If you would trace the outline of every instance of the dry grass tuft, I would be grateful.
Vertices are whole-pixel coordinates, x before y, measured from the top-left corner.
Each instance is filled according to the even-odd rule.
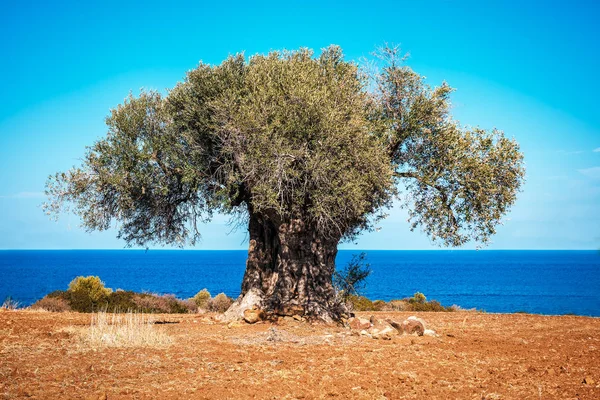
[[[1,311],[2,310],[16,310],[20,307],[20,303],[14,300],[9,296],[4,301],[0,306]]]
[[[93,315],[91,325],[84,340],[93,347],[127,347],[144,346],[148,347],[165,346],[172,343],[172,338],[155,327],[153,318],[145,314],[131,312],[124,314],[119,314],[100,312]]]

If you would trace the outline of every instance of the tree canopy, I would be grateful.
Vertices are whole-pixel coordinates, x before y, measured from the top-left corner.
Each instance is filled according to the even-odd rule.
[[[164,96],[155,91],[143,91],[137,98],[131,95],[107,117],[108,134],[89,148],[80,166],[48,178],[46,212],[55,215],[68,208],[76,212],[88,230],[106,230],[114,220],[119,223],[119,236],[132,245],[166,244],[177,245],[193,244],[200,236],[199,223],[210,220],[215,212],[228,214],[242,222],[256,212],[277,226],[297,219],[323,238],[350,239],[365,230],[372,229],[397,197],[409,211],[411,228],[420,228],[433,240],[444,245],[459,246],[470,240],[486,244],[516,198],[524,178],[523,156],[517,143],[499,131],[463,127],[450,115],[452,88],[445,83],[433,88],[406,64],[398,48],[384,47],[369,67],[345,60],[340,48],[332,45],[316,56],[311,50],[275,51],[265,55],[231,56],[218,65],[201,64]]]

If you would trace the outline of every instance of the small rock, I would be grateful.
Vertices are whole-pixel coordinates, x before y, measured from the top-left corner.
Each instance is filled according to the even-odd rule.
[[[265,315],[265,314],[262,310],[256,309],[246,309],[243,313],[244,319],[247,323],[252,324],[253,324],[264,319]]]
[[[594,385],[595,381],[590,377],[586,377],[584,378],[582,383],[586,384],[587,385]]]
[[[416,334],[419,336],[423,336],[425,330],[424,326],[420,321],[411,319],[406,319],[402,324],[402,331],[406,334]]]
[[[297,321],[304,321],[305,319],[305,318],[301,316],[296,314],[296,315],[293,316],[293,319]]]
[[[375,317],[376,316],[371,315],[369,319],[369,320],[371,324],[375,324],[377,321]]]
[[[411,316],[406,319],[408,320],[412,320],[420,322],[423,326],[425,330],[427,326],[427,325],[426,321],[422,319],[415,316]]]
[[[370,336],[370,334],[365,330],[361,330],[360,333],[360,335],[366,336]]]
[[[398,332],[393,328],[389,326],[387,327],[386,327],[382,330],[377,330],[377,333],[373,332],[372,334],[373,338],[378,339],[387,340],[391,340],[393,336],[399,335],[398,334]]]
[[[426,336],[438,337],[436,336],[438,336],[436,332],[433,330],[429,329],[425,329],[423,334]]]
[[[404,333],[403,332],[402,324],[399,323],[388,318],[387,320],[386,318],[386,322],[397,331],[400,333]]]
[[[241,327],[245,325],[243,322],[239,321],[231,321],[227,326],[229,329],[234,328],[236,328]]]
[[[360,330],[370,329],[371,325],[370,321],[363,318],[350,318],[348,321],[349,326],[353,329]]]

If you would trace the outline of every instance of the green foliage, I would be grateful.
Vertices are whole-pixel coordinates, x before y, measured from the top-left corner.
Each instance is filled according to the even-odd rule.
[[[439,312],[454,311],[453,307],[445,307],[441,305],[437,300],[431,300],[433,301],[423,302],[424,303],[414,302],[410,303],[406,311],[424,311]]]
[[[135,309],[145,313],[193,313],[197,312],[197,306],[191,301],[177,299],[174,295],[159,295],[147,293],[141,294],[134,294],[133,301],[137,306]]]
[[[352,258],[343,270],[335,270],[333,277],[333,284],[337,292],[345,299],[352,295],[359,296],[360,291],[365,287],[367,278],[371,273],[370,265],[365,262],[366,258],[366,253],[363,252],[358,255],[353,255]]]
[[[419,292],[416,292],[413,296],[413,297],[408,299],[408,302],[412,304],[424,304],[426,301],[426,297],[423,293]]]
[[[433,89],[424,83],[424,79],[404,64],[404,58],[397,47],[385,47],[378,52],[381,68],[371,75],[376,87],[372,111],[374,119],[379,121],[379,135],[387,142],[395,177],[406,192],[404,207],[409,207],[409,215],[412,229],[420,227],[435,241],[447,246],[459,246],[470,240],[486,244],[506,213],[514,202],[523,182],[525,174],[523,156],[516,141],[507,138],[498,130],[486,131],[479,128],[465,129],[450,116],[450,95],[453,89],[445,83]]]
[[[516,198],[524,177],[523,157],[516,142],[505,137],[501,131],[463,128],[450,116],[450,87],[446,84],[431,89],[421,76],[405,65],[398,48],[387,47],[379,51],[375,68],[366,72],[344,58],[340,48],[332,45],[316,57],[311,50],[273,52],[248,58],[238,54],[217,65],[201,64],[164,97],[155,92],[143,92],[113,109],[107,119],[108,135],[90,147],[81,166],[48,179],[46,212],[54,216],[71,206],[88,230],[107,230],[115,219],[121,222],[119,236],[132,245],[193,243],[200,235],[196,224],[210,219],[215,211],[230,214],[246,222],[249,213],[257,213],[276,226],[299,219],[319,237],[336,240],[352,238],[362,230],[371,229],[397,197],[409,211],[412,230],[420,226],[435,242],[456,247],[472,239],[485,245]]]
[[[195,304],[196,304],[198,308],[203,309],[208,309],[208,306],[211,299],[211,295],[209,291],[207,289],[203,289],[197,293],[192,299]]]
[[[91,302],[97,303],[104,300],[112,293],[112,289],[105,287],[104,282],[102,282],[98,276],[88,276],[86,277],[78,276],[70,282],[68,292],[71,292],[74,296],[81,297],[88,297]]]
[[[456,306],[444,307],[437,300],[427,301],[425,295],[417,291],[413,297],[400,300],[392,300],[388,302],[381,300],[372,301],[365,297],[354,295],[347,296],[347,304],[355,311],[401,311],[424,312],[449,312],[461,309]]]
[[[388,303],[382,300],[375,300],[374,302],[373,300],[372,306],[374,311],[385,311],[389,309]]]
[[[427,301],[426,296],[420,292],[416,292],[411,298],[407,298],[401,301],[405,303],[403,310],[406,311],[432,311],[436,312],[443,311],[455,311],[455,308],[451,306],[447,307],[443,306],[436,300]]]
[[[375,308],[373,302],[367,298],[363,296],[353,295],[349,295],[346,299],[346,303],[352,310],[357,311],[375,311]]]
[[[223,313],[230,307],[233,302],[233,300],[223,293],[220,293],[209,301],[208,306],[209,310],[211,311]]]
[[[85,290],[86,285],[80,285],[77,290],[56,291],[49,294],[42,299],[37,304],[43,301],[47,305],[51,301],[57,304],[64,303],[70,309],[74,311],[87,313],[103,311],[114,312],[127,312],[132,311],[146,313],[194,313],[199,309],[193,301],[177,299],[174,295],[160,295],[148,293],[136,293],[132,291],[120,291],[106,293],[96,301],[89,295],[89,291]],[[40,308],[45,308],[43,304],[40,304]]]

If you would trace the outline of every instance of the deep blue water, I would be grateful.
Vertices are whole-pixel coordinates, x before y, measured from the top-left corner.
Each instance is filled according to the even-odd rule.
[[[520,311],[545,314],[573,314],[600,316],[600,253],[595,251],[366,251],[372,271],[364,293],[368,298],[388,300],[407,297],[419,291],[445,305],[457,304],[465,308],[475,308],[493,312],[513,312]],[[29,305],[51,291],[65,289],[73,278],[80,275],[98,275],[110,288],[173,294],[181,298],[191,297],[200,289],[207,288],[213,295],[222,292],[233,297],[238,296],[245,265],[246,251],[177,251],[152,250],[148,251],[122,250],[13,251],[0,251],[0,302],[9,296],[25,305]],[[339,251],[337,265],[344,266],[357,251]]]

